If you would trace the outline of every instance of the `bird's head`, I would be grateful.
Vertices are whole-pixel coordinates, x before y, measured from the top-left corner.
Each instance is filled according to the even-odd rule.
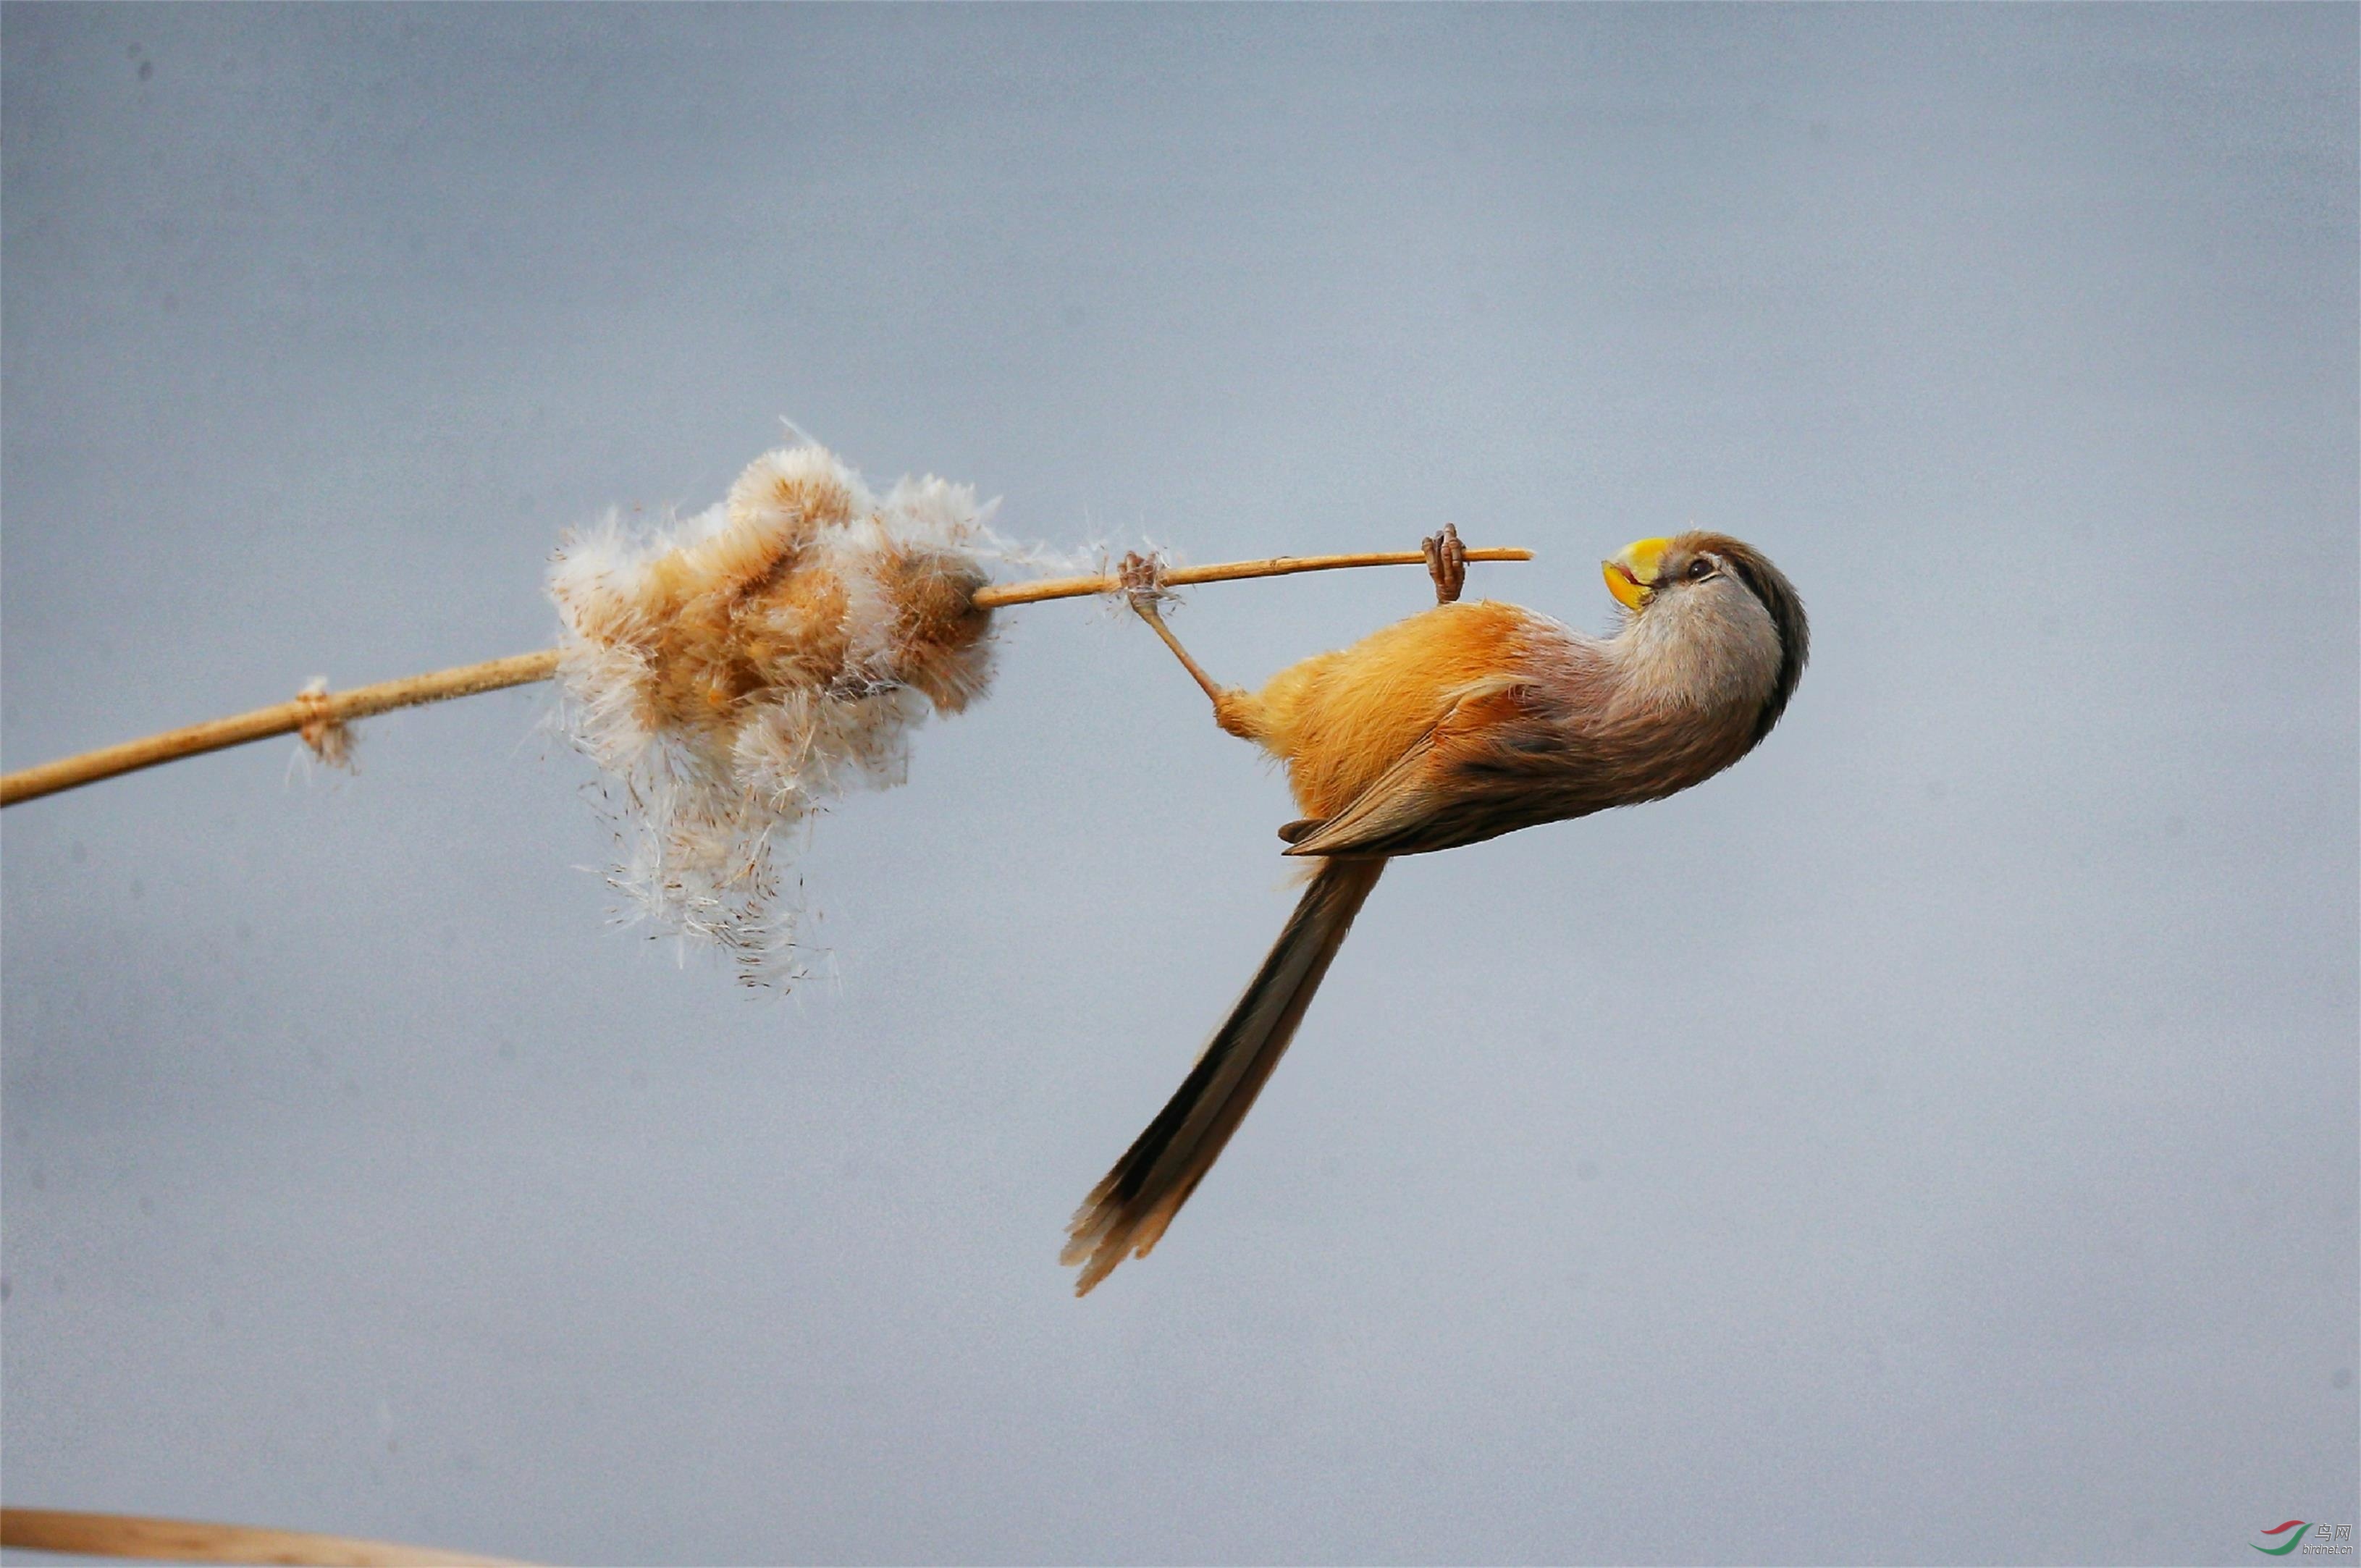
[[[1784,575],[1754,548],[1726,535],[1693,530],[1676,536],[1639,540],[1601,565],[1609,590],[1631,616],[1631,628],[1660,646],[1669,639],[1686,643],[1711,642],[1722,654],[1756,655],[1737,662],[1761,669],[1766,678],[1751,744],[1766,734],[1785,708],[1808,655],[1808,627],[1800,598]],[[1732,667],[1728,658],[1707,661],[1719,670]]]
[[[1642,613],[1670,595],[1681,594],[1692,599],[1713,597],[1736,582],[1729,548],[1739,543],[1720,536],[1694,532],[1674,537],[1638,540],[1601,565],[1608,587],[1619,603],[1635,614]]]

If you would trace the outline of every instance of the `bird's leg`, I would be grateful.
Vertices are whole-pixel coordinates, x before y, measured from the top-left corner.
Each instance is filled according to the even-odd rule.
[[[1422,546],[1434,586],[1438,605],[1445,605],[1457,601],[1466,580],[1466,553],[1454,524],[1447,523],[1443,531],[1423,540]]]
[[[1118,567],[1122,588],[1132,608],[1175,655],[1212,701],[1216,722],[1224,730],[1246,740],[1256,738],[1249,716],[1252,700],[1247,692],[1219,686],[1178,641],[1162,619],[1158,600],[1162,589],[1159,565],[1154,557],[1129,553]]]

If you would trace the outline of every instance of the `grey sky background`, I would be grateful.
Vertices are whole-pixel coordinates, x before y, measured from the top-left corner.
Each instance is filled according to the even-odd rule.
[[[1160,1249],[1080,1303],[1054,1257],[1067,1214],[1170,1091],[1284,919],[1283,791],[1140,627],[1084,604],[1016,612],[992,699],[922,734],[909,787],[845,803],[803,861],[838,977],[783,1001],[741,993],[722,965],[608,928],[588,767],[535,729],[547,693],[518,691],[369,722],[357,778],[302,780],[277,741],[10,809],[0,826],[5,1500],[229,1519],[573,1561],[2232,1562],[2279,1520],[2356,1519],[2356,12],[2350,6],[1780,9],[415,9],[13,6],[0,14],[4,747],[8,766],[290,696],[549,644],[546,552],[608,507],[706,506],[791,415],[877,479],[932,469],[1005,498],[1004,527],[1059,545],[1151,537],[1197,558],[1408,545],[1442,522],[1543,554],[1470,587],[1604,628],[1601,554],[1694,522],[1761,544],[1810,604],[1816,660],[1764,750],[1685,797],[1399,865],[1367,910],[1284,1068]],[[1426,603],[1422,574],[1374,572],[1198,590],[1176,626],[1224,679],[1253,680]]]

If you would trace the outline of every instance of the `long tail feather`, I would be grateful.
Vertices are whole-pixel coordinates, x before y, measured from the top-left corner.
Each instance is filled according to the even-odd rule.
[[[1284,1053],[1325,972],[1386,863],[1380,859],[1328,861],[1320,867],[1265,962],[1177,1092],[1089,1196],[1071,1221],[1061,1263],[1081,1267],[1075,1293],[1086,1294],[1128,1256],[1148,1255],[1214,1162]]]

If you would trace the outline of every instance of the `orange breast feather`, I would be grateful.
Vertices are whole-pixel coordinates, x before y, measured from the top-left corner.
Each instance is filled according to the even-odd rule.
[[[1469,685],[1516,670],[1527,623],[1526,613],[1513,605],[1485,601],[1442,606],[1380,630],[1348,648],[1316,655],[1276,674],[1255,698],[1255,734],[1267,750],[1289,763],[1291,787],[1299,807],[1309,817],[1334,816],[1428,731]]]

